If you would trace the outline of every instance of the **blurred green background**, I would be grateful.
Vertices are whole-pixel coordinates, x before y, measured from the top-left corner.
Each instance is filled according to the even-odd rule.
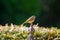
[[[59,20],[60,14],[59,16],[60,12],[60,4],[59,0],[0,0],[0,24],[5,25],[6,23],[10,23],[8,24],[12,23],[18,25],[22,23],[30,17],[30,16],[35,15],[36,17],[35,23],[39,23],[39,26],[55,26],[60,27],[60,18]]]

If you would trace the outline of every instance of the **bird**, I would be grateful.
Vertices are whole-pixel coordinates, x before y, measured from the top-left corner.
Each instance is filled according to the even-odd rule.
[[[34,16],[32,16],[26,20],[23,24],[28,23],[30,24],[34,22],[36,17]]]

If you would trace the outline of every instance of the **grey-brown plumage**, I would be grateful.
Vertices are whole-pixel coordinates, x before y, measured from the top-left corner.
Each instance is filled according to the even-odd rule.
[[[30,24],[34,22],[35,18],[35,16],[32,16],[26,20],[23,24],[27,23],[31,23]]]

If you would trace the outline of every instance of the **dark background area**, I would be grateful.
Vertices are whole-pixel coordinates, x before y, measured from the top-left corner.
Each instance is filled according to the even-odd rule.
[[[50,26],[48,27],[53,26],[57,27],[55,26],[60,27],[60,1],[58,0],[0,0],[0,24],[5,25],[6,23],[10,24],[11,23],[18,25],[22,23],[30,17],[30,16],[35,15],[36,17],[35,23],[39,23],[39,26]]]

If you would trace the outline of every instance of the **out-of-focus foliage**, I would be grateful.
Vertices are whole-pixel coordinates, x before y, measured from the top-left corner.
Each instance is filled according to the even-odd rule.
[[[1,1],[0,5],[1,3],[0,7],[1,5],[1,10],[0,14],[1,12],[0,16],[1,18],[0,17],[2,24],[8,23],[21,24],[23,22],[29,17],[33,15],[37,15],[35,16],[39,15],[41,7],[40,9],[40,7],[39,0],[1,0],[0,3]]]
[[[58,0],[0,0],[0,24],[10,23],[8,24],[12,23],[17,24],[21,24],[23,22],[29,17],[33,15],[36,15],[37,17],[35,22],[37,22],[38,24],[38,21],[40,26],[57,26],[60,25],[60,13],[59,15],[60,11],[59,12],[60,8],[60,1]],[[57,24],[58,24],[59,25],[57,25]]]
[[[42,12],[39,18],[40,18],[40,22],[39,20],[40,25],[45,26],[57,26],[57,24],[60,23],[60,17],[59,19],[60,15],[59,17],[60,13],[59,15],[60,11],[59,12],[60,8],[60,4],[59,6],[60,3],[59,0],[40,0],[41,5],[42,7],[42,11],[40,12]],[[59,24],[59,25],[60,25],[60,24]]]

